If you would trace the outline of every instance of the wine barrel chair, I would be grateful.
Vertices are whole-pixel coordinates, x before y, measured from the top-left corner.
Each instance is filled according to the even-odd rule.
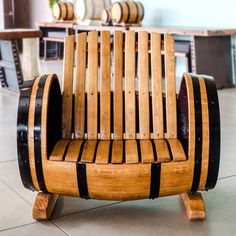
[[[77,36],[68,36],[65,40],[65,47],[63,91],[61,92],[57,76],[53,74],[40,76],[36,78],[31,88],[22,91],[19,100],[17,137],[20,173],[24,186],[29,189],[39,191],[33,210],[33,218],[40,220],[48,219],[59,195],[75,196],[87,199],[120,200],[152,199],[165,196],[181,194],[190,220],[201,220],[205,218],[205,207],[201,194],[197,191],[213,189],[216,184],[219,166],[220,142],[220,129],[218,95],[214,81],[211,77],[184,73],[178,96],[176,92],[174,46],[173,36],[164,34],[165,83],[162,77],[162,63],[161,34],[155,33],[139,32],[136,38],[136,33],[131,31],[121,32],[116,31],[111,37],[110,32],[93,32],[82,33]]]

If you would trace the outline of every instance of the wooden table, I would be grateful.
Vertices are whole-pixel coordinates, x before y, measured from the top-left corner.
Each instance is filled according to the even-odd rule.
[[[23,85],[25,79],[31,79],[40,72],[38,72],[37,42],[37,38],[41,37],[41,31],[33,29],[9,29],[5,30],[0,30],[0,52],[1,56],[0,63],[0,75],[1,83],[2,87],[7,87],[14,90],[19,90]],[[23,39],[23,54],[22,69],[21,67],[21,63],[19,58],[19,54],[17,40]]]
[[[192,68],[191,72],[199,74],[205,74],[213,76],[217,84],[217,88],[232,87],[233,85],[232,57],[231,50],[231,36],[236,34],[236,29],[210,28],[199,28],[177,27],[144,27],[144,29],[150,32],[157,32],[165,34],[166,33],[170,34],[190,36],[190,39]],[[143,28],[131,27],[130,30],[134,30],[136,31],[143,30]]]
[[[42,31],[42,37],[40,38],[39,45],[39,54],[40,58],[42,58],[46,60],[51,59],[61,59],[63,56],[63,48],[62,44],[63,44],[62,40],[68,35],[75,34],[75,32],[74,28],[76,24],[77,23],[69,22],[37,22],[36,25],[38,29]],[[51,46],[55,45],[55,49],[54,50],[47,46]],[[58,52],[56,52],[56,49],[58,49]]]

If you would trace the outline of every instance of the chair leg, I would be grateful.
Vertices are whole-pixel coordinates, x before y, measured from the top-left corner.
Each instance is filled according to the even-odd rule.
[[[190,221],[200,221],[205,219],[206,218],[205,205],[201,193],[196,192],[198,193],[193,194],[189,193],[185,193],[181,195],[186,209],[187,215]]]
[[[39,192],[36,197],[33,209],[33,217],[34,219],[39,221],[43,220],[47,220],[50,219],[51,214],[53,210],[59,195],[55,194],[51,194],[47,193]]]

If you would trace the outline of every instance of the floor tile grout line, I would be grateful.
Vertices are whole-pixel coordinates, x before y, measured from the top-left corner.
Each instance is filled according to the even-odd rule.
[[[8,228],[6,229],[1,230],[0,228],[0,232],[2,232],[10,230],[19,228],[34,224],[38,224],[38,222],[32,222],[30,223],[29,223],[17,226]]]
[[[236,177],[235,173],[234,175],[227,176],[219,178],[217,179],[220,180],[230,178]]]
[[[25,204],[26,202],[28,206],[29,205],[31,208],[32,206],[33,205],[29,202],[22,196],[10,186],[7,182],[2,179],[0,179],[8,188],[11,188],[9,189],[13,192],[23,200],[24,200]]]
[[[1,161],[0,160],[0,164],[2,164],[12,162],[17,161],[17,159],[11,159],[13,160]]]
[[[226,125],[221,125],[221,128],[226,128],[236,126],[236,124],[224,124]]]
[[[57,224],[51,220],[49,221],[54,225],[60,230],[68,236],[70,236],[70,234],[69,234],[61,227]]]
[[[101,206],[97,207],[94,207],[89,209],[78,211],[71,213],[59,216],[52,219],[53,220],[54,220],[65,217],[77,214],[86,212],[102,208],[109,207],[111,206],[120,204],[126,202],[124,201],[120,201],[118,202],[117,202]]]

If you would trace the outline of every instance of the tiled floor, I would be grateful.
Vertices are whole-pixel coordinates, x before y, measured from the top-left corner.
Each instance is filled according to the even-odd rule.
[[[162,198],[154,200],[146,200],[127,202],[115,202],[97,201],[91,200],[87,201],[76,198],[64,197],[60,197],[55,209],[52,221],[44,223],[39,223],[34,221],[31,216],[32,205],[36,194],[27,190],[22,186],[19,174],[17,161],[16,138],[16,119],[18,95],[0,88],[0,236],[5,235],[51,235],[101,235],[105,236],[122,235],[215,235],[236,235],[236,121],[236,89],[229,89],[219,91],[221,110],[222,134],[222,147],[221,164],[218,184],[215,189],[203,194],[206,203],[207,215],[207,219],[203,222],[188,222],[183,205],[178,196]],[[57,71],[60,77],[62,71],[60,62],[50,62],[46,64],[41,63],[41,70],[43,73]]]

